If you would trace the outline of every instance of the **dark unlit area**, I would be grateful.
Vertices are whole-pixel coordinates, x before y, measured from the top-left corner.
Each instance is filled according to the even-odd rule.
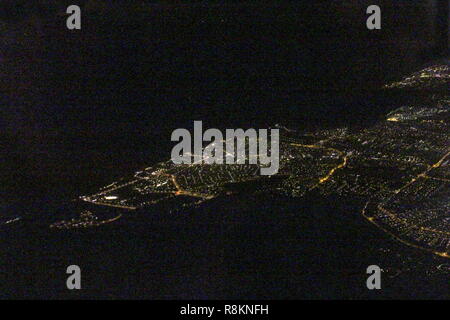
[[[226,128],[267,127],[276,123],[307,130],[347,126],[364,126],[374,122],[396,107],[423,98],[413,92],[406,95],[380,90],[381,86],[448,54],[448,1],[376,1],[382,9],[382,30],[369,31],[366,27],[368,1],[331,1],[327,4],[263,1],[236,3],[198,1],[189,5],[176,1],[77,1],[82,10],[82,31],[68,31],[65,26],[67,1],[7,1],[0,3],[0,143],[2,147],[0,169],[0,208],[5,211],[14,206],[34,217],[49,215],[45,203],[68,200],[90,193],[122,176],[169,158],[171,147],[170,134],[176,128],[190,128],[193,120],[203,120],[205,127]],[[199,210],[168,214],[163,209],[137,213],[115,224],[92,230],[49,233],[44,224],[41,229],[22,225],[5,232],[1,247],[1,298],[153,298],[158,299],[229,298],[444,298],[446,290],[413,275],[427,272],[421,263],[433,257],[419,258],[413,249],[405,248],[406,254],[419,260],[406,267],[410,276],[386,280],[391,289],[377,295],[364,288],[365,268],[385,255],[373,249],[373,243],[391,245],[393,240],[359,220],[353,206],[342,199],[308,199],[301,201],[258,196],[254,198],[233,198],[227,203],[237,203],[232,209],[220,200]],[[70,264],[80,264],[83,274],[83,291],[69,292],[65,287],[65,268]]]

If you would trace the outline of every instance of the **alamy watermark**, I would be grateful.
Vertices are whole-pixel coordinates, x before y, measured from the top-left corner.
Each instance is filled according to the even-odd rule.
[[[79,6],[75,5],[71,5],[66,9],[66,13],[70,15],[67,19],[66,21],[66,25],[69,30],[80,30],[81,28],[81,10]]]
[[[81,289],[81,270],[79,266],[77,265],[71,265],[67,267],[66,273],[71,275],[67,278],[66,285],[69,290],[79,289],[77,290]]]
[[[69,15],[66,21],[66,25],[69,30],[81,30],[81,10],[79,6],[74,4],[67,7],[66,12]],[[366,21],[366,25],[369,30],[381,30],[381,8],[377,5],[371,5],[367,8],[366,12],[369,16]]]
[[[382,270],[379,266],[375,265],[371,265],[366,269],[367,274],[371,275],[367,278],[366,285],[369,290],[373,290],[375,289],[380,290],[381,288],[381,274]]]
[[[179,143],[172,148],[171,157],[174,164],[261,164],[260,175],[272,175],[277,173],[279,169],[279,129],[248,129],[245,131],[242,129],[226,129],[225,135],[218,129],[212,128],[208,129],[203,133],[202,121],[194,121],[193,146],[191,133],[186,129],[181,128],[174,130],[171,136],[171,141],[179,141]],[[270,130],[270,149],[268,149],[269,132]],[[207,146],[203,148],[203,142],[210,142]]]

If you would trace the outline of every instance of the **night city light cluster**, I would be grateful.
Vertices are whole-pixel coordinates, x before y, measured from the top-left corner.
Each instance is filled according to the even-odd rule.
[[[421,89],[434,88],[448,86],[450,79],[450,66],[444,64],[442,65],[437,65],[431,66],[413,74],[405,78],[400,81],[385,85],[385,88],[414,88]]]
[[[450,118],[450,69],[448,65],[438,65],[427,68],[400,81],[387,85],[386,88],[436,89],[441,90],[440,94],[433,93],[430,105],[412,105],[404,106],[387,114],[385,120],[369,128],[356,131],[346,128],[320,131],[308,133],[280,127],[280,168],[278,174],[271,176],[260,176],[258,164],[233,165],[217,164],[188,164],[175,165],[170,160],[142,170],[129,177],[113,183],[94,194],[80,197],[82,201],[101,206],[121,208],[121,212],[152,206],[158,204],[170,210],[177,210],[198,206],[211,199],[236,193],[254,193],[268,190],[299,197],[310,194],[350,196],[360,200],[363,205],[360,210],[366,219],[404,244],[426,250],[443,257],[450,257],[450,145],[449,140]],[[79,220],[57,222],[51,226],[59,228],[98,226],[101,222],[85,212]],[[104,221],[104,223],[118,220],[119,216]]]

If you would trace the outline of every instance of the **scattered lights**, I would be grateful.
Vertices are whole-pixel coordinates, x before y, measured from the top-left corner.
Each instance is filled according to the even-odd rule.
[[[450,257],[450,233],[448,229],[448,165],[450,154],[448,142],[450,101],[446,90],[443,97],[439,94],[434,94],[429,105],[406,105],[387,114],[382,121],[372,127],[356,132],[345,129],[327,130],[296,134],[294,130],[286,130],[280,142],[280,168],[282,180],[268,183],[263,187],[296,196],[311,195],[313,190],[323,196],[335,194],[342,196],[353,195],[371,199],[372,204],[363,215],[371,222],[404,244],[425,250],[446,258]],[[174,165],[170,160],[138,172],[132,178],[111,184],[96,194],[80,199],[99,205],[130,209],[140,208],[178,198],[174,203],[175,210],[198,206],[206,200],[239,192],[228,189],[234,184],[245,183],[249,193],[263,190],[258,183],[257,166],[245,165],[208,165],[201,163],[204,159],[188,165]],[[414,88],[423,89],[448,87],[450,76],[450,67],[433,66],[385,88]],[[85,213],[75,220],[64,223],[60,227],[97,226],[95,215]]]

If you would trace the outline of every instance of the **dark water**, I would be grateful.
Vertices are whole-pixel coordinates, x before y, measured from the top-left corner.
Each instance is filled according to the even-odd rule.
[[[22,216],[23,221],[3,227],[0,249],[2,253],[1,296],[5,298],[147,298],[151,299],[263,298],[447,298],[445,274],[430,274],[442,261],[397,243],[368,223],[360,216],[362,202],[356,199],[322,198],[312,195],[305,199],[293,199],[272,195],[246,195],[214,200],[197,209],[171,213],[163,206],[131,212],[115,223],[88,230],[53,231],[47,225],[67,215],[67,201],[92,192],[124,175],[168,158],[172,145],[169,140],[171,131],[179,126],[190,128],[193,119],[203,119],[205,127],[245,127],[257,122],[263,128],[269,121],[282,119],[247,118],[248,112],[234,113],[229,121],[215,114],[209,117],[192,108],[192,117],[168,122],[153,117],[152,106],[136,106],[127,110],[100,106],[80,106],[51,118],[46,115],[39,120],[42,135],[29,153],[26,146],[16,146],[20,151],[8,155],[7,170],[4,175],[4,213]],[[360,117],[355,121],[350,120],[362,105],[380,105],[388,109],[411,98],[377,93],[369,100],[342,97],[336,103],[346,103],[342,118],[326,111],[330,106],[330,100],[315,103],[323,112],[306,113],[311,121],[288,119],[289,125],[295,124],[306,129],[344,125],[358,127],[372,124],[384,111],[363,122]],[[365,269],[372,264],[377,264],[389,271],[383,279],[383,291],[371,293],[365,286]],[[83,290],[75,292],[65,289],[65,268],[72,264],[80,265],[83,276]],[[303,109],[294,103],[303,97],[296,93],[295,98],[283,101],[298,111]],[[230,111],[225,105],[222,112]]]
[[[329,11],[278,10],[275,16],[271,10],[244,9],[239,12],[194,8],[175,15],[168,11],[140,12],[133,16],[117,11],[112,16],[114,23],[101,14],[86,16],[86,32],[68,34],[57,25],[62,21],[37,16],[39,30],[29,39],[23,30],[34,30],[29,19],[8,27],[3,50],[1,111],[2,145],[0,208],[4,215],[21,216],[23,220],[0,228],[0,298],[205,298],[448,298],[443,275],[428,275],[441,261],[396,243],[361,218],[359,200],[311,197],[303,200],[263,195],[217,199],[197,209],[172,214],[162,207],[133,212],[113,224],[93,229],[70,231],[53,231],[46,227],[67,209],[67,201],[92,192],[122,176],[169,158],[171,148],[170,135],[175,128],[191,128],[194,120],[202,120],[205,128],[262,128],[279,123],[302,130],[346,126],[362,128],[374,123],[388,111],[404,103],[424,100],[422,95],[380,92],[379,85],[427,61],[379,44],[388,36],[382,35],[367,44],[364,31],[348,32]],[[365,270],[371,263],[393,271],[384,281],[384,290],[371,293],[365,286]],[[66,267],[72,264],[81,266],[83,291],[70,291],[65,288]],[[307,31],[318,25],[323,27],[318,35]]]
[[[271,299],[317,298],[321,299],[392,298],[447,298],[447,290],[445,286],[447,274],[430,274],[440,264],[445,262],[398,244],[366,222],[358,213],[356,207],[341,199],[312,199],[296,200],[280,197],[273,199],[255,196],[216,200],[200,209],[171,213],[159,208],[134,212],[113,224],[94,229],[70,231],[51,231],[40,224],[44,218],[36,216],[2,231],[2,298],[100,298],[189,299],[248,298]],[[365,269],[372,264],[380,265],[387,272],[383,274],[383,291],[371,292],[365,286]],[[82,290],[77,292],[65,290],[65,268],[72,263],[82,268]],[[44,205],[39,207],[43,211],[49,207]]]

